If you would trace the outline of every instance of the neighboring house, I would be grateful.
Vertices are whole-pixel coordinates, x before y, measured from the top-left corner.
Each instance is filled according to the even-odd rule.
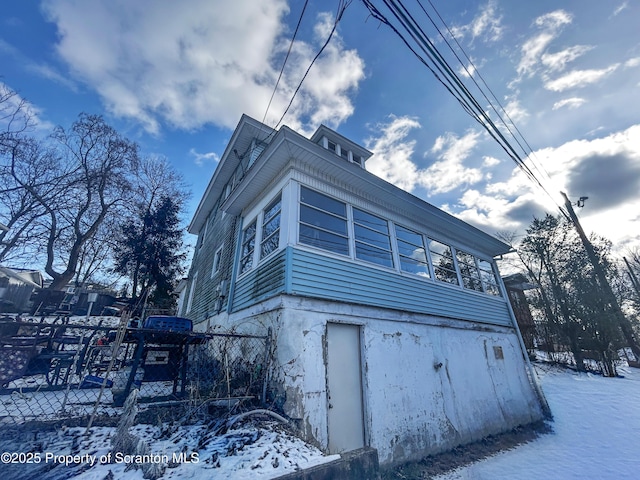
[[[528,351],[532,356],[535,352],[535,325],[525,293],[525,291],[535,288],[522,273],[518,273],[503,277],[503,281],[506,289],[511,306],[516,318],[523,340]]]
[[[273,399],[296,422],[305,436],[328,452],[342,452],[365,446],[376,448],[382,465],[390,465],[436,453],[541,419],[548,407],[533,374],[493,258],[510,250],[506,244],[385,181],[364,169],[371,152],[322,125],[309,140],[285,126],[276,131],[244,115],[232,136],[188,229],[198,237],[181,314],[192,319],[196,329],[220,329],[262,334],[271,326],[274,340]]]
[[[176,287],[173,293],[177,296],[177,301],[176,312],[182,312],[184,303],[186,291],[188,284],[188,278],[181,278]]]
[[[39,291],[33,297],[31,315],[66,315],[83,316],[88,314],[95,315],[117,315],[124,305],[117,301],[116,293],[110,288],[97,284],[87,284],[83,286],[77,286],[70,284],[62,291],[51,291],[46,288],[52,280],[47,280],[44,285],[45,289]]]
[[[43,278],[41,273],[36,270],[0,267],[0,312],[7,313],[22,313],[28,311],[30,307],[30,299],[34,291],[42,288],[43,284]]]

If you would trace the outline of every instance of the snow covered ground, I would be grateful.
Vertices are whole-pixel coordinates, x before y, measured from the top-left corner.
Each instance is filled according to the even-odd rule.
[[[608,378],[538,365],[542,385],[554,415],[553,433],[544,435],[532,442],[433,478],[437,480],[525,479],[615,479],[640,478],[640,411],[638,407],[640,395],[640,370],[621,366],[619,373],[624,378]],[[172,428],[144,425],[135,426],[130,432],[147,441],[158,462],[166,464],[162,480],[202,480],[212,478],[239,479],[267,479],[334,459],[338,456],[324,456],[318,449],[306,444],[289,433],[276,421],[252,421],[236,424],[223,435],[213,435],[212,430],[204,425]],[[83,436],[84,429],[72,428],[24,440],[21,444],[0,442],[0,451],[40,452],[44,460],[45,451],[57,455],[86,455],[82,462],[69,465],[57,464],[24,466],[0,464],[0,476],[7,478],[34,478],[45,480],[74,478],[96,480],[111,479],[138,480],[143,478],[142,471],[129,468],[123,463],[99,464],[100,458],[108,454],[115,428],[95,427],[87,438]],[[97,459],[93,466],[88,465],[87,458]]]
[[[623,479],[640,478],[640,370],[622,366],[618,373],[625,378],[604,378],[598,375],[574,373],[570,371],[538,366],[544,391],[554,416],[553,433],[544,435],[532,442],[434,478],[434,480],[535,479]]]
[[[339,458],[339,455],[327,455],[293,435],[282,424],[272,420],[250,418],[236,424],[225,433],[215,434],[211,426],[203,425],[174,427],[170,426],[136,425],[128,431],[146,442],[150,448],[145,461],[158,467],[162,473],[158,478],[169,480],[202,480],[214,478],[246,480],[253,479],[271,479],[301,469],[307,468]],[[88,436],[83,428],[74,427],[36,435],[32,434],[18,442],[0,439],[0,452],[20,453],[31,463],[19,465],[19,456],[13,464],[7,464],[4,455],[0,468],[0,476],[8,479],[43,480],[81,479],[92,480],[143,480],[143,471],[130,465],[136,460],[135,455],[122,455],[111,453],[112,440],[116,433],[116,427],[92,427]]]

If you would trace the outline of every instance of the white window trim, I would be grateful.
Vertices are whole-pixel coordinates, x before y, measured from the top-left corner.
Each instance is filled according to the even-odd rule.
[[[222,254],[224,246],[224,244],[222,244],[215,250],[214,254],[211,274],[211,278],[213,278],[220,270],[220,266],[222,258]]]
[[[374,268],[378,268],[388,271],[394,271],[401,275],[407,275],[425,281],[435,283],[444,287],[458,289],[492,298],[506,298],[497,271],[494,259],[488,259],[483,255],[475,253],[472,249],[460,248],[450,241],[431,236],[429,232],[424,232],[420,226],[414,226],[409,222],[396,221],[387,217],[376,209],[367,207],[350,199],[325,190],[316,185],[296,181],[295,187],[291,192],[289,219],[289,225],[294,226],[289,233],[291,241],[299,248],[312,251],[320,251],[325,255],[344,260],[345,259]],[[318,247],[300,242],[299,233],[301,194],[301,190],[303,186],[341,202],[345,203],[347,207],[347,223],[349,254],[343,255]],[[392,259],[395,266],[390,267],[356,258],[355,251],[355,239],[353,208],[357,208],[387,221],[391,246]],[[402,270],[399,259],[400,256],[395,231],[396,225],[412,230],[422,236],[427,262],[429,277],[414,274]],[[484,260],[490,264],[500,295],[494,295],[485,291],[484,284],[481,279],[482,290],[475,290],[464,287],[462,275],[456,253],[458,249],[474,257],[476,266],[479,272],[478,260]],[[432,240],[441,243],[449,248],[452,255],[453,271],[456,275],[457,283],[453,284],[437,279],[430,246]],[[281,241],[285,240],[281,236]]]
[[[191,283],[189,295],[185,312],[188,314],[191,311],[194,294],[197,282],[198,272],[196,272],[193,277]]]
[[[237,277],[241,277],[258,267],[261,262],[271,257],[276,252],[281,250],[283,245],[283,233],[282,224],[286,210],[284,206],[284,188],[276,189],[273,195],[267,196],[258,205],[251,210],[251,216],[244,217],[251,219],[244,223],[248,226],[256,222],[256,230],[254,240],[254,249],[252,253],[252,258],[251,267],[241,272],[242,251],[241,251]],[[278,247],[263,258],[260,258],[262,247],[262,234],[264,214],[264,210],[274,201],[277,196],[280,196],[280,230],[278,236]],[[247,227],[244,227],[240,233],[241,237],[241,249],[244,242],[244,235]]]

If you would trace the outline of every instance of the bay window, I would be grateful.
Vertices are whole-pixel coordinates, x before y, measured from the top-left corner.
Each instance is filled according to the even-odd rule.
[[[346,204],[305,187],[301,187],[299,234],[299,242],[343,255],[349,255],[349,242],[347,222]]]
[[[353,218],[355,241],[355,256],[359,259],[389,267],[393,267],[393,264],[388,224],[386,220],[356,208],[353,208]]]

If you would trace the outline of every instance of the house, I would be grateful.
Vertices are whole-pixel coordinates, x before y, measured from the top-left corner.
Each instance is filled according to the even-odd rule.
[[[4,267],[0,266],[0,312],[7,313],[22,313],[29,310],[30,304],[30,299],[34,291],[41,289],[43,285],[43,278],[41,272],[34,270]]]
[[[64,290],[51,290],[47,288],[52,280],[44,281],[43,289],[37,292],[32,298],[32,315],[73,315],[77,316],[94,315],[116,315],[124,305],[117,301],[116,293],[111,289],[102,285],[90,283],[79,286],[69,283]]]
[[[276,131],[244,115],[234,132],[187,230],[198,236],[181,313],[194,321],[194,328],[264,334],[269,327],[273,333],[275,365],[272,372],[273,401],[297,423],[306,438],[332,454],[369,446],[377,449],[381,465],[391,465],[436,453],[541,419],[548,408],[530,365],[493,258],[510,250],[506,244],[385,181],[364,168],[371,152],[323,125],[309,139],[284,126]]]
[[[503,277],[503,280],[507,294],[526,348],[530,355],[535,354],[535,323],[524,291],[535,288],[521,272]]]

